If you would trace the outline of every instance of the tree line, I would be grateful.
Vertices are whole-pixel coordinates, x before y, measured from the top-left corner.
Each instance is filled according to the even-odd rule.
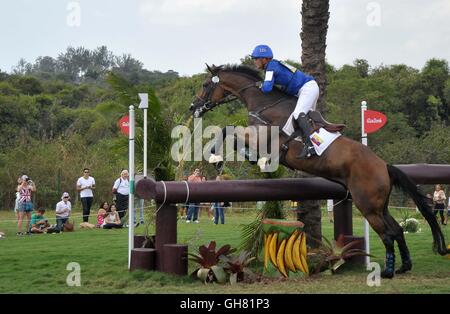
[[[70,47],[56,58],[45,56],[37,58],[33,64],[21,59],[11,73],[0,72],[0,173],[3,179],[0,183],[0,200],[3,209],[12,209],[14,201],[14,190],[18,176],[25,173],[35,181],[38,189],[36,196],[37,205],[52,208],[64,190],[75,196],[75,183],[84,167],[90,167],[97,182],[96,198],[98,202],[111,199],[110,189],[114,180],[128,163],[128,139],[120,133],[117,122],[128,110],[129,105],[138,103],[137,92],[147,92],[150,96],[149,133],[149,168],[157,170],[157,175],[166,178],[179,178],[188,174],[191,168],[200,166],[212,178],[215,170],[205,162],[201,163],[187,162],[179,164],[170,159],[170,131],[176,124],[190,124],[188,107],[206,75],[202,68],[192,77],[180,77],[176,71],[163,72],[146,70],[141,62],[128,55],[116,56],[103,46],[93,50]],[[450,159],[450,80],[447,60],[429,59],[421,70],[402,64],[371,67],[366,60],[357,59],[353,63],[337,68],[327,63],[328,82],[324,116],[330,121],[347,124],[344,136],[360,140],[360,101],[366,100],[370,109],[382,111],[388,118],[388,123],[382,130],[369,136],[369,146],[382,158],[390,163],[449,163]],[[204,116],[203,126],[233,124],[246,126],[247,112],[241,104],[234,102],[216,109]],[[246,163],[227,163],[227,170],[233,178],[261,177],[254,167]],[[137,144],[142,143],[142,113],[137,109]],[[142,145],[138,145],[136,154],[138,170],[142,170]],[[242,58],[241,63],[250,64],[249,58]],[[293,60],[285,60],[296,66],[302,66]],[[283,175],[293,175],[288,170]]]

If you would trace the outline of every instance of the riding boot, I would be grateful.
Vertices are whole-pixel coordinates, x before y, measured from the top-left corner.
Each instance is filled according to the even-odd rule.
[[[381,272],[381,277],[384,278],[388,278],[390,279],[394,277],[395,260],[395,256],[394,253],[386,253],[385,265],[385,269]]]
[[[296,157],[299,159],[303,159],[311,157],[311,156],[316,154],[314,147],[311,141],[309,136],[311,133],[310,125],[309,124],[308,119],[305,113],[300,113],[300,114],[296,121],[300,129],[301,129],[304,146],[302,151],[299,156]]]
[[[401,249],[400,252],[402,263],[402,264],[399,269],[398,269],[394,272],[397,274],[401,274],[412,269],[412,263],[409,252],[408,248],[404,248],[406,249]]]

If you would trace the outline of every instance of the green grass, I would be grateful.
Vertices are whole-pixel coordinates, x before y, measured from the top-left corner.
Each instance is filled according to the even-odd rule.
[[[422,233],[405,235],[414,264],[412,272],[396,277],[392,280],[382,280],[380,287],[369,287],[366,283],[367,271],[363,268],[347,268],[344,272],[334,275],[321,274],[307,279],[297,275],[285,280],[274,273],[266,280],[251,284],[223,285],[213,284],[205,285],[188,277],[178,277],[157,272],[127,272],[127,243],[128,230],[77,230],[72,233],[25,236],[19,237],[15,236],[16,228],[12,212],[0,211],[0,230],[7,233],[6,238],[0,240],[0,293],[194,293],[198,294],[247,293],[450,293],[450,260],[432,253],[432,239],[430,230],[423,220],[421,221]],[[228,243],[235,247],[240,244],[240,224],[251,222],[255,215],[253,211],[244,213],[226,213],[226,224],[216,226],[202,213],[200,224],[192,224],[178,223],[178,243],[188,243],[190,252],[196,251],[199,245],[215,239],[220,246]],[[66,278],[70,271],[65,268],[69,262],[78,262],[81,267],[81,287],[69,287],[66,283]],[[375,234],[371,231],[371,244],[374,261],[383,265],[384,251],[381,242]],[[354,235],[363,235],[363,225],[359,215],[354,216]],[[333,232],[333,228],[324,215],[323,224],[323,233],[331,240]],[[443,230],[446,238],[450,238],[448,228]],[[142,233],[144,228],[140,225],[135,234]],[[190,271],[194,270],[195,264],[189,264]],[[400,258],[397,253],[397,266]]]

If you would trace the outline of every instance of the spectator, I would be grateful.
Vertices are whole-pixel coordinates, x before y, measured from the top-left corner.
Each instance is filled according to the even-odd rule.
[[[434,213],[437,217],[437,213],[439,212],[441,220],[441,225],[446,225],[446,223],[444,219],[444,215],[445,203],[446,197],[441,185],[437,184],[435,187],[435,190],[433,195],[434,209]]]
[[[93,200],[93,189],[95,189],[95,179],[90,176],[90,168],[84,168],[83,172],[83,176],[77,180],[77,189],[80,193],[80,197],[83,209],[83,222],[88,222],[91,208]]]
[[[111,204],[109,208],[106,216],[104,220],[103,228],[106,229],[118,228],[122,228],[122,224],[118,213],[116,210],[116,206],[115,204]]]
[[[328,218],[330,223],[333,223],[333,216],[334,212],[333,211],[334,205],[334,201],[332,200],[327,200],[327,212]]]
[[[47,219],[46,220],[44,216],[45,212],[45,209],[41,208],[37,210],[37,212],[32,215],[30,224],[29,228],[31,233],[35,233],[39,234],[48,232],[47,231],[47,230],[50,226]]]
[[[63,230],[63,225],[67,222],[71,212],[71,206],[70,197],[68,193],[64,192],[61,198],[61,201],[56,204],[56,224],[57,222],[56,231],[59,232]]]
[[[200,218],[202,210],[203,209],[207,212],[208,220],[209,218],[210,220],[213,215],[213,210],[210,208],[212,208],[211,203],[200,203],[199,205],[198,218]],[[201,179],[202,182],[206,182],[207,180],[208,179],[204,176],[202,176]],[[214,218],[212,219],[213,220],[214,220]]]
[[[117,211],[120,218],[121,219],[124,217],[128,208],[129,194],[129,175],[128,170],[122,170],[119,178],[115,181],[113,186],[112,191],[115,196]]]
[[[181,204],[179,208],[179,212],[181,219],[185,219],[187,218],[187,214],[188,206],[190,204]],[[183,177],[182,181],[187,181],[188,177]]]
[[[17,190],[20,194],[18,211],[19,211],[18,218],[18,230],[17,235],[23,235],[22,230],[23,219],[24,215],[27,217],[26,229],[28,229],[30,224],[31,217],[31,213],[33,210],[32,196],[32,192],[36,192],[36,187],[32,180],[28,176],[24,175],[21,178],[21,183],[18,185]],[[30,234],[30,232],[26,230],[26,234]]]
[[[16,191],[15,196],[16,194],[15,205],[14,210],[17,221],[19,217],[19,210],[20,194],[16,188]],[[19,177],[17,183],[18,181],[18,186],[21,185],[22,181],[22,179],[23,178]]]
[[[449,223],[448,222],[448,219],[450,215],[450,197],[449,195],[448,205],[447,212],[446,221],[445,219],[445,224]]]
[[[108,202],[104,201],[106,202],[102,202],[98,211],[97,216],[97,222],[96,226],[99,228],[101,228],[102,227],[104,223],[104,219],[107,213],[109,206]]]
[[[223,202],[215,202],[214,205],[215,212],[214,215],[214,224],[218,225],[219,217],[221,221],[221,224],[224,224],[225,219],[224,218],[224,206],[227,205]],[[216,181],[221,181],[224,179],[220,175],[216,177]]]
[[[188,206],[188,210],[186,223],[190,223],[192,218],[195,223],[199,223],[198,217],[199,207],[199,203],[189,203]],[[193,173],[193,174],[188,177],[188,182],[200,182],[202,181],[202,177],[200,175],[200,169],[196,168]]]

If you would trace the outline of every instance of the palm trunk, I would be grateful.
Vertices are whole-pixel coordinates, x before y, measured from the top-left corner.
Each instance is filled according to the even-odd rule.
[[[316,80],[320,88],[320,94],[318,102],[318,111],[324,111],[325,107],[325,100],[327,80],[326,75],[326,65],[325,60],[326,40],[329,16],[329,0],[303,0],[302,5],[302,31],[300,35],[302,43],[302,66],[303,70],[313,76]]]
[[[317,109],[323,113],[325,110],[325,100],[327,80],[326,77],[326,65],[325,61],[326,39],[329,16],[329,0],[303,0],[302,5],[302,31],[300,35],[302,43],[302,70],[314,77],[318,84],[320,89],[320,93],[317,105]],[[305,223],[305,232],[310,240],[314,239],[321,240],[321,211],[319,201],[305,201],[299,203],[297,218]],[[308,241],[310,246],[317,247],[318,241]]]

